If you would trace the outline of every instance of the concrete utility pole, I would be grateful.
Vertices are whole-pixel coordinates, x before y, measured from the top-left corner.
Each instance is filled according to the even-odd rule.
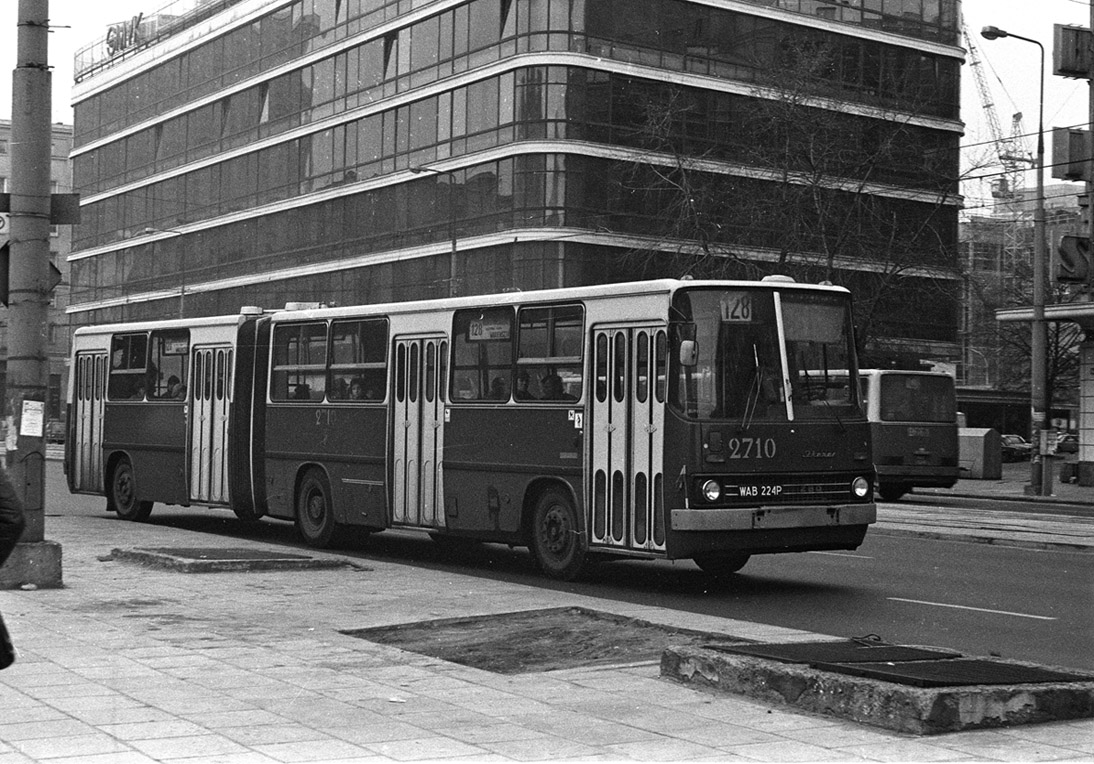
[[[15,450],[7,453],[7,466],[16,490],[22,493],[27,512],[27,526],[20,543],[0,574],[0,589],[32,584],[39,587],[61,586],[61,545],[44,541],[45,407],[48,384],[47,332],[49,296],[52,289],[49,255],[51,212],[51,76],[48,65],[48,0],[19,0],[18,17],[17,64],[13,74],[12,135],[11,144],[12,170],[10,204],[10,245],[6,414],[9,424],[8,443],[17,438]]]

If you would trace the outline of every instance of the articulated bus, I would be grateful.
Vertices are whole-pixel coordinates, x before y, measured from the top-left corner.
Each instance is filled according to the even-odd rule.
[[[80,328],[74,335],[66,471],[71,492],[106,495],[107,509],[128,520],[145,521],[155,503],[229,508],[245,521],[266,517],[294,522],[306,543],[323,548],[337,543],[344,530],[417,529],[440,541],[473,540],[528,547],[546,575],[569,580],[596,558],[691,559],[714,576],[737,572],[753,554],[856,549],[876,516],[870,435],[855,375],[823,376],[823,369],[855,369],[850,296],[843,288],[800,284],[783,277],[759,282],[669,280],[355,307],[288,306],[279,312],[247,307],[234,316]]]
[[[958,423],[954,377],[940,372],[868,369],[859,371],[871,433],[879,496],[886,501],[896,501],[915,487],[952,487],[959,478]]]

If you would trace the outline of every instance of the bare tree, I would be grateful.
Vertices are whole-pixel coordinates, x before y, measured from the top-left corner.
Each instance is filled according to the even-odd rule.
[[[1030,257],[1018,257],[1002,275],[972,272],[968,275],[970,310],[969,344],[976,346],[994,348],[996,352],[996,389],[1013,391],[1028,390],[1030,382],[1031,336],[1030,324],[1023,322],[999,322],[994,319],[995,311],[1010,308],[1029,307],[1032,290],[1032,269]],[[1061,391],[1077,389],[1080,363],[1079,347],[1084,335],[1078,324],[1071,322],[1048,322],[1046,352],[1046,398],[1050,403],[1057,400]],[[1050,284],[1050,303],[1070,303],[1082,299],[1078,293],[1064,285]]]
[[[910,110],[898,112],[881,100],[849,109],[825,99],[833,86],[829,73],[835,52],[822,46],[801,46],[797,54],[772,69],[726,121],[712,114],[704,93],[668,85],[647,88],[634,96],[636,114],[629,142],[646,152],[623,179],[626,192],[656,200],[649,208],[659,223],[660,252],[632,251],[633,265],[650,275],[676,271],[703,277],[752,277],[780,271],[801,280],[841,283],[854,291],[860,344],[884,351],[885,338],[904,335],[925,316],[937,316],[937,339],[953,339],[961,287],[954,248],[959,164],[956,143],[914,123]]]

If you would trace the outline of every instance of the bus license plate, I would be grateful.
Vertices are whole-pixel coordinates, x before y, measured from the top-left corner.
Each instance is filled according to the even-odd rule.
[[[738,496],[746,498],[776,498],[782,495],[783,489],[782,484],[758,484],[756,485],[742,485],[738,486]]]

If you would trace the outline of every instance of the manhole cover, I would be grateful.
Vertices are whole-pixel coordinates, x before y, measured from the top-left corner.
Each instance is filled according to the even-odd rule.
[[[924,660],[960,657],[960,653],[942,650],[935,650],[909,647],[868,640],[853,640],[842,641],[758,644],[750,644],[730,646],[709,646],[723,652],[748,655],[789,663],[799,663],[815,665],[819,663],[845,663]]]
[[[815,668],[922,688],[982,685],[1011,685],[1015,684],[1089,682],[1094,681],[1094,677],[1059,672],[1039,667],[1034,667],[982,659],[948,659],[891,664],[889,663],[817,664]]]
[[[667,645],[701,645],[713,639],[735,641],[725,635],[671,628],[648,622],[580,608],[560,608],[484,616],[438,620],[392,626],[342,631],[347,635],[460,664],[502,674],[528,673],[596,665],[657,661]]]

